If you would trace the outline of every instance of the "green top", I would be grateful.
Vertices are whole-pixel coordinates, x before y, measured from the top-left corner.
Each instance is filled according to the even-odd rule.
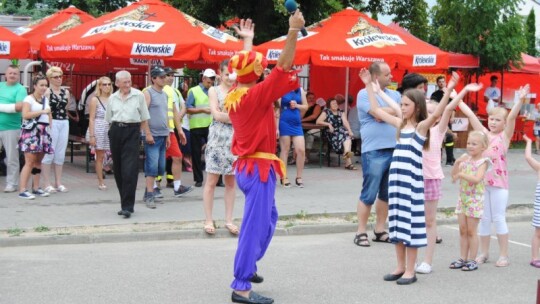
[[[14,85],[9,85],[5,82],[0,82],[0,104],[14,104],[18,102],[22,102],[27,95],[27,91],[19,82]],[[21,127],[21,121],[22,117],[21,113],[4,113],[0,112],[0,131],[13,130],[19,130]]]

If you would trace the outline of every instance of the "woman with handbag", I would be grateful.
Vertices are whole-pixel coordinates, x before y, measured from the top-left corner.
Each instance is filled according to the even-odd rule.
[[[49,89],[46,94],[51,110],[52,119],[54,123],[50,126],[52,142],[54,153],[46,155],[42,161],[43,169],[43,177],[44,191],[49,193],[62,192],[66,192],[69,190],[61,183],[63,167],[69,135],[69,124],[67,106],[69,102],[70,94],[68,90],[61,87],[63,79],[63,73],[61,69],[57,67],[52,67],[47,70],[46,75],[49,81]],[[53,187],[50,181],[51,169],[53,170],[55,183]]]
[[[33,199],[37,196],[49,196],[49,193],[42,190],[39,186],[39,182],[41,170],[41,162],[45,154],[52,154],[54,151],[51,145],[52,141],[49,132],[52,121],[51,111],[47,98],[44,96],[48,88],[48,79],[42,75],[37,75],[33,80],[33,93],[27,96],[23,101],[22,115],[23,119],[21,136],[19,142],[20,151],[24,153],[25,159],[25,164],[20,175],[19,198],[26,199]],[[30,175],[32,175],[32,192],[27,190],[27,185]]]
[[[91,100],[89,106],[89,127],[87,133],[87,140],[94,149],[96,158],[95,163],[95,169],[98,180],[98,190],[106,190],[107,188],[103,181],[104,177],[103,170],[103,163],[106,152],[110,150],[110,146],[108,134],[109,125],[104,119],[109,98],[112,93],[112,82],[110,78],[105,76],[98,79],[96,89],[96,94]]]

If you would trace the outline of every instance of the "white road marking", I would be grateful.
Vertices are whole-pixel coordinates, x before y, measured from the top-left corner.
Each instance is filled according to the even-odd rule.
[[[529,244],[522,243],[510,240],[509,239],[509,243],[516,244],[514,245],[519,245],[524,247],[531,248],[531,245]],[[448,226],[444,226],[444,227],[452,230],[459,231],[459,228],[455,227]],[[492,239],[496,240],[497,238],[495,236],[491,236],[491,240]]]

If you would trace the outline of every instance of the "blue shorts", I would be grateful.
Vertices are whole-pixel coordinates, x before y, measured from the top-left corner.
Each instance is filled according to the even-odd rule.
[[[164,175],[165,172],[166,160],[165,156],[166,152],[166,142],[167,136],[153,136],[155,143],[151,145],[146,143],[143,136],[145,156],[144,168],[145,176],[155,177]]]
[[[534,136],[536,137],[540,137],[540,130],[533,130]]]
[[[360,196],[360,201],[367,205],[373,205],[377,197],[383,201],[388,202],[388,183],[389,169],[394,149],[390,148],[391,149],[383,149],[366,152],[363,152],[361,158],[362,162],[363,180],[362,190]]]
[[[186,144],[184,145],[180,145],[180,149],[183,155],[186,156],[190,156],[191,154],[191,146],[190,131],[184,128],[182,128],[183,131],[186,137]]]

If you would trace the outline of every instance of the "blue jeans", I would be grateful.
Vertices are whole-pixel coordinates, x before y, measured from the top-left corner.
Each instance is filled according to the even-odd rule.
[[[363,183],[360,197],[360,201],[367,205],[371,205],[375,202],[378,193],[378,198],[383,201],[388,202],[388,178],[391,161],[394,149],[381,149],[362,153],[362,159]]]
[[[145,177],[148,176],[155,177],[164,175],[165,171],[166,161],[165,155],[166,149],[166,142],[167,136],[154,136],[154,144],[151,145],[146,143],[145,139],[143,136],[145,154],[145,158],[144,167]]]

